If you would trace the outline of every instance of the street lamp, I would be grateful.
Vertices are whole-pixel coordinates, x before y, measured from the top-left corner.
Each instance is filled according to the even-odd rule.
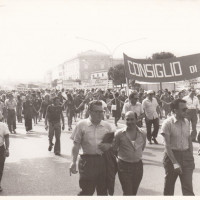
[[[116,50],[121,46],[125,44],[131,43],[134,42],[141,40],[144,40],[148,38],[144,37],[143,37],[129,41],[124,42],[120,43],[114,47],[113,51],[110,50],[110,48],[108,48],[108,46],[102,42],[89,39],[77,36],[76,35],[76,39],[79,39],[95,43],[99,44],[105,47],[110,54],[113,59],[113,56]]]
[[[79,39],[87,41],[94,43],[100,44],[101,45],[105,47],[110,54],[111,58],[111,67],[113,67],[113,56],[115,52],[120,46],[130,43],[135,42],[140,40],[144,40],[148,38],[144,37],[143,37],[129,41],[124,42],[120,43],[117,45],[115,47],[112,52],[110,49],[109,47],[108,49],[108,46],[102,42],[89,39],[77,36],[76,35],[76,39]],[[127,86],[128,88],[128,80],[126,77]]]

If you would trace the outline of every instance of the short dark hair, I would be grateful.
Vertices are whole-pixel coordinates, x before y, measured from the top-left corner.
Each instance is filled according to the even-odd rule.
[[[117,92],[113,95],[115,95],[115,97],[119,97],[119,93]]]
[[[92,111],[94,106],[102,106],[102,102],[98,100],[94,100],[90,102],[88,106],[88,110],[91,111]]]
[[[129,99],[135,98],[133,97],[139,93],[137,91],[133,91],[129,96]]]
[[[61,100],[60,99],[57,95],[56,97],[53,98],[53,103],[55,103],[57,99]]]
[[[186,103],[186,101],[182,99],[177,99],[173,101],[170,105],[171,108],[174,113],[174,110],[179,108],[179,104],[182,103]]]

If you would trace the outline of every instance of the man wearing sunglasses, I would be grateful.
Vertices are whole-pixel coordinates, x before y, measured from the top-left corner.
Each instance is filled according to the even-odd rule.
[[[77,173],[76,166],[77,158],[79,153],[79,149],[82,148],[83,153],[80,157],[78,167],[79,165],[79,172],[80,176],[79,181],[79,185],[82,190],[79,194],[85,196],[94,194],[95,190],[97,191],[97,195],[107,195],[106,180],[106,167],[105,160],[103,155],[104,151],[106,151],[111,148],[111,144],[105,144],[107,143],[102,144],[103,139],[105,135],[113,131],[110,124],[107,122],[102,120],[103,111],[102,102],[97,100],[93,100],[95,101],[90,102],[88,107],[89,111],[89,118],[79,121],[75,128],[73,133],[71,137],[74,143],[72,150],[72,162],[70,168],[70,175]]]
[[[190,123],[191,123],[192,127],[191,137],[193,142],[197,142],[196,138],[197,136],[197,131],[196,127],[197,123],[197,116],[200,105],[199,102],[198,97],[195,96],[196,94],[195,90],[193,89],[191,90],[190,91],[190,92],[188,96],[183,97],[183,98],[186,102],[188,108],[187,113],[187,118]]]
[[[137,114],[138,118],[137,116],[137,126],[140,127],[142,126],[142,120],[144,117],[145,116],[144,113],[142,106],[143,105],[139,102],[138,101],[138,97],[139,99],[138,93],[137,91],[133,91],[129,96],[129,101],[125,103],[123,107],[122,112],[123,118],[128,111],[132,111]]]
[[[170,117],[163,122],[161,130],[161,134],[164,138],[165,144],[165,153],[163,161],[165,172],[164,195],[174,195],[174,189],[176,180],[179,175],[180,178],[183,195],[194,195],[193,189],[192,180],[193,171],[195,167],[193,155],[193,149],[192,142],[190,134],[190,127],[189,122],[186,118],[187,114],[187,110],[186,101],[181,99],[177,99],[172,102],[171,108],[174,114],[175,115]]]

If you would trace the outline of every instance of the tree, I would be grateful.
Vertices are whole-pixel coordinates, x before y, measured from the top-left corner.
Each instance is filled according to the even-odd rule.
[[[156,53],[152,54],[152,59],[154,60],[161,59],[165,59],[174,57],[176,56],[172,53],[168,52],[159,52],[161,53]]]
[[[113,80],[113,84],[116,85],[121,85],[122,88],[122,84],[126,83],[125,73],[124,69],[124,65],[123,64],[119,64],[115,66],[109,68],[108,75],[109,80]]]
[[[171,58],[176,56],[172,53],[168,52],[159,52],[161,53],[156,53],[152,54],[152,58],[153,60],[162,59],[166,59]],[[162,84],[160,81],[160,88],[162,91]]]

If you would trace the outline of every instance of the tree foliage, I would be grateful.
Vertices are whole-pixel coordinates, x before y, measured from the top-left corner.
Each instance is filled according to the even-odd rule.
[[[154,60],[161,59],[165,59],[174,57],[176,56],[172,53],[168,52],[159,52],[161,53],[156,53],[152,54],[152,59]]]
[[[125,83],[126,83],[125,73],[124,69],[124,65],[122,64],[118,64],[118,65],[111,67],[108,72],[108,76],[109,80],[113,80],[113,84],[116,85],[121,85]]]

